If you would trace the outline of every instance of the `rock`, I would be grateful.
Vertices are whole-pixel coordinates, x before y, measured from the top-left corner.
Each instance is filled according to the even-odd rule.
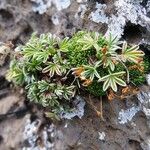
[[[30,1],[34,2],[33,9],[34,12],[38,12],[40,14],[44,14],[51,5],[51,1],[45,0],[47,1],[39,0],[32,0]]]
[[[137,2],[132,0],[117,0],[114,4],[116,8],[117,12],[116,15],[111,15],[113,16],[109,19],[110,21],[108,23],[108,30],[106,34],[107,34],[111,33],[120,37],[123,35],[124,28],[127,22],[129,21],[134,24],[138,24],[142,26],[142,27],[146,27],[149,32],[150,28],[149,27],[150,23],[150,19],[146,14],[146,9],[140,5],[140,1]]]
[[[18,107],[21,106],[23,106],[23,99],[22,99],[18,97],[14,94],[15,95],[12,94],[10,95],[8,95],[8,96],[1,99],[0,102],[0,114],[5,114],[9,112],[12,107],[14,107],[14,105],[18,105]]]
[[[145,115],[148,121],[148,125],[150,129],[150,104],[149,106],[150,102],[150,92],[146,92],[142,91],[137,95],[139,101],[139,105],[141,109]]]
[[[8,64],[0,68],[0,115],[7,113],[12,114],[2,118],[0,122],[0,149],[4,150],[25,148],[34,150],[41,149],[50,149],[50,147],[55,150],[76,149],[80,149],[84,150],[88,149],[119,150],[128,149],[136,150],[138,149],[149,150],[149,108],[149,90],[146,91],[142,89],[138,96],[124,101],[118,101],[117,99],[112,102],[104,101],[103,104],[103,112],[105,121],[101,121],[100,119],[92,109],[90,105],[87,105],[85,110],[85,102],[80,97],[75,103],[76,109],[70,113],[62,113],[62,117],[70,119],[73,117],[75,119],[63,121],[55,125],[50,123],[48,119],[45,121],[42,110],[37,109],[33,114],[38,117],[36,119],[32,116],[33,111],[30,111],[30,114],[23,113],[20,118],[16,113],[21,111],[19,110],[26,107],[24,103],[25,99],[21,97],[17,94],[10,91],[9,85],[2,76],[4,76],[8,68]],[[126,40],[132,44],[141,44],[148,52],[150,45],[150,2],[141,0],[100,0],[96,1],[78,0],[58,0],[54,1],[50,0],[24,0],[20,1],[16,0],[4,0],[0,2],[0,42],[12,41],[15,46],[23,44],[28,40],[32,32],[43,33],[50,32],[60,37],[71,36],[75,31],[83,29],[93,31],[100,32],[107,36],[110,32],[115,35]],[[99,101],[94,98],[92,100],[97,107],[99,107]],[[149,75],[147,79],[149,84]]]
[[[105,135],[106,137],[105,132],[100,132],[102,133],[98,132],[99,136],[100,141],[101,140],[105,140]]]
[[[119,118],[119,123],[122,124],[128,123],[127,122],[132,120],[135,115],[140,109],[139,107],[134,106],[126,110],[124,110],[122,109],[119,113],[118,120]]]
[[[59,24],[59,20],[60,18],[58,14],[53,14],[55,15],[52,15],[51,19],[54,25],[58,25]]]
[[[147,75],[146,76],[148,85],[150,86],[150,74],[149,74]]]
[[[143,150],[149,150],[150,148],[150,136],[149,139],[148,139],[145,141],[141,143],[141,146]]]
[[[6,61],[6,58],[11,51],[12,45],[11,43],[8,44],[4,43],[0,43],[0,66],[3,66]]]
[[[91,14],[89,16],[90,20],[95,21],[93,22],[100,23],[101,22],[102,23],[106,23],[107,25],[108,21],[108,18],[105,13],[106,12],[104,12],[107,6],[105,5],[107,4],[102,4],[96,3],[96,7],[95,5],[96,11],[95,12],[91,12]]]
[[[22,147],[23,143],[23,133],[25,125],[27,118],[29,118],[29,115],[27,115],[24,117],[19,119],[11,118],[0,123],[0,134],[3,140],[2,141],[0,145],[0,149],[5,150],[16,149],[20,149]]]
[[[77,0],[78,3],[82,3],[87,2],[87,0]]]
[[[81,119],[83,117],[84,113],[85,102],[83,98],[79,96],[76,96],[74,102],[73,100],[74,107],[72,111],[70,112],[66,112],[62,111],[60,114],[60,116],[63,120],[63,118],[66,119],[71,119],[75,117],[76,116],[77,116]]]
[[[53,5],[55,5],[55,7],[56,7],[58,11],[60,11],[64,9],[65,9],[70,6],[71,2],[70,4],[70,0],[54,0],[56,1],[49,0],[43,1],[45,0],[32,0],[30,1],[34,2],[33,10],[34,12],[38,12],[40,14],[44,14],[48,9],[49,8]]]
[[[85,12],[86,14],[87,8],[87,4],[80,4],[78,8],[78,10],[75,15],[75,17],[74,15],[75,19],[83,18],[81,19],[85,18],[84,17]]]
[[[29,150],[44,150],[53,149],[54,144],[49,141],[49,136],[51,136],[53,132],[54,128],[54,125],[53,124],[49,127],[45,125],[45,126],[41,131],[40,128],[42,123],[41,120],[37,119],[33,122],[32,123],[30,119],[29,118],[25,124],[25,129],[23,133],[23,138],[28,144],[29,145],[25,145],[22,149],[24,150],[28,149]]]

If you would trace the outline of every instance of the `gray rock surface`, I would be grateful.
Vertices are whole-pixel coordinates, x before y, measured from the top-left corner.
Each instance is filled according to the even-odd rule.
[[[150,144],[150,90],[148,86],[142,87],[141,91],[138,95],[123,101],[115,100],[111,102],[104,100],[103,104],[104,122],[98,117],[89,104],[82,105],[82,116],[84,114],[80,120],[77,116],[71,120],[64,120],[58,123],[53,124],[47,119],[45,119],[41,108],[31,107],[26,108],[25,100],[20,91],[15,93],[16,92],[10,90],[9,85],[3,77],[5,74],[8,67],[8,62],[6,62],[3,67],[0,67],[0,141],[0,150],[8,150],[13,149],[17,150],[21,149],[34,150],[88,150],[101,150],[150,150]],[[0,41],[5,42],[11,40],[15,46],[25,43],[29,38],[32,32],[45,33],[50,32],[60,37],[71,36],[75,31],[83,29],[100,32],[107,35],[111,32],[112,34],[117,35],[132,44],[140,44],[141,48],[146,51],[150,50],[150,0],[64,0],[0,0]],[[92,100],[99,110],[99,101],[93,97]],[[83,98],[87,100],[88,96]],[[150,82],[148,76],[148,83]]]

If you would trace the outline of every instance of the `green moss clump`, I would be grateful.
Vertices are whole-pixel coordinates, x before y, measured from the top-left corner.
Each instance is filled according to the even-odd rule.
[[[122,71],[126,71],[124,66],[120,63],[118,63],[115,68],[116,73],[117,72]]]
[[[144,69],[144,73],[147,74],[150,72],[150,56],[146,56],[142,59],[144,59],[144,65],[143,63]]]
[[[69,62],[71,66],[77,67],[83,65],[88,64],[88,58],[93,55],[95,54],[95,53],[94,49],[90,49],[83,51],[82,49],[84,45],[83,44],[78,42],[78,40],[82,38],[87,32],[81,31],[77,33],[70,39],[68,49],[67,55],[68,57],[68,62]]]
[[[97,97],[103,96],[106,95],[106,91],[103,91],[103,84],[99,83],[95,78],[92,83],[92,84],[85,88],[89,93]],[[101,77],[106,76],[108,74],[108,70],[104,68],[103,69],[99,68],[97,69],[99,70],[97,70]]]
[[[130,82],[136,86],[139,86],[145,83],[146,81],[145,74],[149,73],[150,71],[150,60],[146,55],[143,59],[143,64],[140,64],[145,68],[143,69],[145,70],[141,71],[137,69],[129,69],[130,78]],[[115,70],[116,71],[126,71],[123,65],[121,64],[117,64]],[[126,64],[127,67],[134,65],[137,65],[134,63],[129,62],[127,63]]]
[[[141,71],[137,69],[133,69],[129,70],[130,78],[131,83],[132,83],[137,86],[139,86],[145,83],[146,81],[145,74],[149,73],[150,71],[150,60],[148,56],[144,56],[143,61],[144,62],[140,65],[145,69],[142,71]],[[128,62],[128,66],[135,65],[135,63],[131,63],[129,64]]]
[[[76,50],[71,50],[68,52],[69,60],[70,64],[75,67],[76,65],[76,67],[80,66],[84,64],[84,65],[88,64],[88,58],[92,55],[93,51],[92,49],[84,51]]]
[[[146,81],[145,74],[149,73],[150,71],[150,58],[148,56],[144,56],[143,60],[143,64],[142,65],[144,69],[143,72],[137,69],[133,69],[129,70],[130,77],[130,81],[137,86],[144,84]]]
[[[137,86],[144,84],[146,80],[145,75],[144,73],[136,69],[133,69],[129,71],[130,76],[130,80],[131,82],[132,83]]]
[[[107,42],[105,38],[101,35],[100,34],[97,44],[98,42],[98,45],[102,47],[108,44],[107,43]]]
[[[102,84],[97,82],[97,81],[94,80],[92,84],[87,87],[86,90],[91,94],[98,97],[101,96],[107,95],[105,94],[107,93],[103,91],[103,85]]]

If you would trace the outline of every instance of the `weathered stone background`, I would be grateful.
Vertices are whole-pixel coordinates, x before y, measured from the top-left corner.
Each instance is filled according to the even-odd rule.
[[[126,100],[122,101],[115,100],[111,102],[104,100],[103,105],[104,121],[97,117],[91,106],[87,104],[84,106],[83,99],[79,105],[79,110],[78,114],[80,117],[83,115],[83,106],[84,108],[84,115],[81,120],[77,117],[71,120],[65,120],[55,124],[53,124],[48,120],[44,120],[42,109],[38,106],[34,106],[27,103],[22,95],[22,90],[12,91],[9,84],[4,77],[9,64],[7,60],[3,67],[0,68],[0,150],[84,150],[150,150],[150,90],[148,85],[142,86],[141,91],[138,95]],[[29,38],[32,32],[45,33],[50,32],[60,37],[70,36],[75,32],[82,29],[100,32],[107,35],[111,32],[114,35],[116,35],[123,40],[127,40],[131,44],[139,44],[141,49],[145,51],[148,56],[149,55],[150,45],[150,0],[0,0],[0,41],[3,42],[12,41],[15,46],[25,43]],[[99,107],[99,101],[92,97],[93,103]],[[150,76],[148,76],[148,82],[150,82]]]

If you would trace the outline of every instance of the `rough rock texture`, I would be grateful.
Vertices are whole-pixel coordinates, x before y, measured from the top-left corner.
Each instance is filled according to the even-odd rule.
[[[142,87],[140,92],[137,96],[121,101],[116,100],[109,102],[104,100],[103,104],[104,122],[99,118],[89,104],[86,104],[84,116],[80,119],[77,117],[71,120],[66,120],[53,124],[47,119],[46,121],[43,115],[42,109],[37,107],[27,107],[21,90],[17,92],[10,90],[10,84],[5,80],[4,76],[8,67],[8,61],[6,57],[6,61],[2,67],[0,67],[0,150],[8,150],[13,149],[17,150],[21,149],[26,150],[84,150],[138,150],[150,150],[150,90],[148,86]],[[132,44],[140,44],[140,47],[149,54],[147,50],[150,50],[150,0],[54,0],[0,0],[0,42],[12,41],[15,46],[26,42],[29,38],[32,32],[44,33],[49,32],[54,33],[60,37],[71,36],[76,31],[83,29],[100,32],[107,35],[111,32],[112,34],[116,35]],[[92,98],[94,104],[99,108],[99,100]],[[84,96],[85,101],[89,99]],[[149,76],[147,76],[148,82],[149,82]]]

